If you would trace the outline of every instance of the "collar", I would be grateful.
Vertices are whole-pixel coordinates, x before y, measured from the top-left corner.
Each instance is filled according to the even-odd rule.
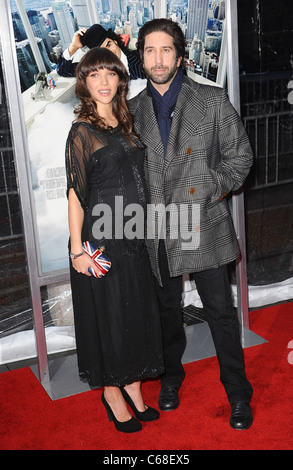
[[[125,67],[129,75],[129,73],[128,61],[127,57],[123,51],[121,49],[121,54],[120,59],[123,64]]]
[[[182,69],[178,67],[177,72],[168,89],[164,94],[165,95],[161,95],[153,85],[149,79],[148,82],[148,90],[150,91],[151,95],[156,101],[167,104],[170,101],[174,101],[175,97],[177,100],[177,97],[180,91],[183,81],[184,77],[184,73]]]

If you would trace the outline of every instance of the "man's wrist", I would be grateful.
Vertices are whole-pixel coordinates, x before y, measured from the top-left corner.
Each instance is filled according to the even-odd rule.
[[[74,46],[71,44],[70,44],[68,48],[68,52],[70,56],[74,55],[74,54],[78,49],[78,48]]]

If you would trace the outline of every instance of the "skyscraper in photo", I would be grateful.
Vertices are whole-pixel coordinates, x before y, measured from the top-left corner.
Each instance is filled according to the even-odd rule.
[[[52,2],[52,9],[56,23],[60,36],[61,41],[63,49],[65,49],[69,46],[71,42],[75,32],[73,24],[73,19],[69,7],[65,1],[56,0]]]
[[[218,19],[221,20],[225,19],[225,4],[226,4],[225,0],[221,0],[219,7],[218,15]]]
[[[193,39],[194,35],[197,34],[199,39],[204,42],[205,40],[206,31],[208,19],[209,0],[189,0],[188,3],[187,29],[186,34],[186,39]]]
[[[111,10],[112,14],[119,16],[121,15],[121,4],[120,0],[111,0]]]
[[[154,18],[167,18],[167,0],[154,0]]]
[[[38,73],[38,67],[36,62],[28,39],[24,40],[16,43],[16,48],[17,58],[20,75],[21,86],[21,90],[24,91],[29,88],[35,84],[34,76]],[[37,44],[38,47],[42,56],[47,73],[51,72],[51,64],[48,56],[42,38],[36,38]]]
[[[79,28],[84,27],[88,28],[91,26],[87,5],[87,0],[71,0],[71,5],[73,9],[74,15],[77,21],[78,27]]]

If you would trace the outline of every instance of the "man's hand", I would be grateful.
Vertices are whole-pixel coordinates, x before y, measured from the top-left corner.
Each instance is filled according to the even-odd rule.
[[[87,28],[80,28],[74,35],[71,43],[68,48],[69,54],[70,56],[74,54],[77,50],[83,47],[83,45],[80,38],[84,35],[87,30]]]

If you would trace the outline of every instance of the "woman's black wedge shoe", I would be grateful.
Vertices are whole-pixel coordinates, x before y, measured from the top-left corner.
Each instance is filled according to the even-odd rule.
[[[115,416],[111,408],[106,400],[104,396],[104,392],[103,391],[101,398],[104,405],[106,409],[108,416],[110,422],[113,421],[115,426],[118,431],[126,433],[132,433],[140,431],[142,428],[142,424],[133,417],[130,420],[123,422],[118,421]]]
[[[121,391],[123,396],[125,400],[129,405],[132,409],[137,419],[145,422],[157,420],[159,418],[160,414],[157,410],[148,406],[147,406],[146,410],[142,412],[138,411],[131,398],[124,388],[122,387],[121,386]]]

